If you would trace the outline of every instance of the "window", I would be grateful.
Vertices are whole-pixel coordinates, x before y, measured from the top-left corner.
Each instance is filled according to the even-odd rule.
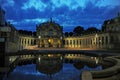
[[[54,35],[53,34],[53,30],[50,30],[49,33],[50,36]]]
[[[106,44],[108,44],[108,36],[106,36],[106,40],[105,38],[106,41]]]
[[[44,35],[44,31],[41,31],[40,35]]]
[[[110,36],[110,43],[113,43],[114,39],[114,37],[112,36]]]
[[[104,37],[102,37],[102,44],[104,44]]]
[[[6,32],[2,32],[1,35],[1,37],[7,37],[7,33]]]

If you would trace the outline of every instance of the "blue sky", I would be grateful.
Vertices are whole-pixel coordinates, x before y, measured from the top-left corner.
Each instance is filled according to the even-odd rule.
[[[52,17],[55,22],[60,24],[64,29],[62,30],[67,31],[72,31],[74,27],[79,26],[83,26],[86,30],[86,28],[91,27],[93,26],[98,28],[99,29],[100,29],[102,24],[106,19],[110,19],[117,16],[117,13],[120,12],[120,0],[0,0],[0,3],[5,10],[6,12],[6,20],[11,22],[17,29],[22,29],[35,31],[36,29],[36,25],[41,23],[44,22],[49,21],[51,17]]]

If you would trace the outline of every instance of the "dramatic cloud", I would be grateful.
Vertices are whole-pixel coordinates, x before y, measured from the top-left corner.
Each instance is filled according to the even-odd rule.
[[[14,0],[0,0],[0,5],[3,5],[4,7],[7,6],[14,6],[15,3]]]
[[[38,10],[42,11],[48,6],[39,0],[29,0],[25,3],[24,4],[22,8],[23,9],[27,10],[28,9],[33,7],[37,10]]]
[[[120,0],[2,0],[0,2],[5,10],[6,12],[6,19],[12,23],[13,24],[14,24],[17,29],[26,29],[34,31],[36,27],[37,24],[39,24],[43,22],[50,21],[48,20],[52,17],[55,22],[60,24],[64,29],[64,31],[72,31],[74,27],[78,26],[79,25],[84,27],[85,29],[89,27],[94,26],[100,29],[102,24],[105,21],[103,20],[110,19],[116,17],[118,12],[120,12]]]

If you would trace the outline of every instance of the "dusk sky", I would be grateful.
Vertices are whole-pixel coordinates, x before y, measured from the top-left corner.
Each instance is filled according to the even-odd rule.
[[[52,16],[53,20],[54,21],[62,26],[63,26],[63,31],[72,31],[74,27],[78,26],[82,26],[86,29],[89,27],[94,27],[92,26],[99,28],[97,29],[101,29],[101,25],[103,24],[104,20],[113,18],[117,16],[118,12],[120,12],[120,0],[0,0],[0,3],[4,9],[6,13],[6,20],[9,21],[18,29],[30,30],[35,31],[36,29],[36,25],[41,23],[44,22],[49,21]]]

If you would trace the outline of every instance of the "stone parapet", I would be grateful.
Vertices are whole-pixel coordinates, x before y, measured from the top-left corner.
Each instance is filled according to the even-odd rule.
[[[109,57],[105,58],[105,61],[108,61],[114,64],[115,64],[115,65],[109,68],[107,68],[103,70],[99,71],[93,71],[87,72],[87,74],[84,73],[86,72],[82,73],[82,77],[86,76],[87,77],[88,77],[89,80],[107,80],[105,79],[110,80],[120,80],[120,77],[117,75],[120,75],[120,57],[118,56],[111,56],[113,57]],[[88,79],[84,78],[82,78],[82,80],[86,80]],[[92,76],[93,79],[89,79],[89,76],[91,78]]]

